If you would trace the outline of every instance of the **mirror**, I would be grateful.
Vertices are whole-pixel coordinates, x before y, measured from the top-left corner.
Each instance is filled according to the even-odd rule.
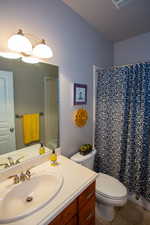
[[[20,61],[22,60],[7,59],[0,57],[0,155],[5,154],[9,152],[15,151],[30,145],[41,142],[45,145],[50,148],[55,148],[59,146],[59,122],[58,118],[59,114],[58,97],[58,67],[56,66],[44,63],[31,64]],[[30,131],[32,133],[29,135]]]

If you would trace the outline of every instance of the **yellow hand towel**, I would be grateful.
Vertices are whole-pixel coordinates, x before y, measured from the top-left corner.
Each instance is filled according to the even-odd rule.
[[[23,128],[24,140],[24,144],[29,144],[33,142],[39,141],[40,137],[39,122],[39,114],[26,114],[24,115],[23,116]]]

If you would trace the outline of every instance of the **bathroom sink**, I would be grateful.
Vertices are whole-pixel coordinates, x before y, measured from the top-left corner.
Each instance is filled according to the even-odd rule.
[[[4,187],[0,187],[0,224],[12,222],[16,221],[30,215],[36,211],[40,209],[50,202],[57,194],[60,190],[63,184],[63,176],[57,173],[50,172],[48,173],[43,173],[33,174],[33,175],[30,179],[25,181],[18,184],[13,184],[11,178],[11,184],[9,179],[1,184]]]

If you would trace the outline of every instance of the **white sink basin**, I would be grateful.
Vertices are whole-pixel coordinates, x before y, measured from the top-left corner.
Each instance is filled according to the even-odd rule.
[[[2,183],[0,189],[0,224],[3,224],[16,221],[25,217],[42,208],[54,198],[61,188],[63,183],[63,179],[62,175],[56,173],[50,172],[48,173],[43,174],[45,173],[34,174],[29,181],[21,182],[18,184],[13,184],[12,181],[8,180]]]

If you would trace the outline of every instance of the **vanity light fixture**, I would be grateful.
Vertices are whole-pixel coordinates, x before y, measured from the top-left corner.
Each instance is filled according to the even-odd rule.
[[[29,39],[26,37],[25,36],[22,29],[19,29],[17,33],[11,36],[8,40],[8,49],[12,50],[10,51],[12,52],[0,52],[0,56],[11,59],[16,59],[21,58],[23,62],[30,63],[34,64],[39,62],[43,59],[47,59],[52,57],[53,55],[53,53],[51,49],[46,43],[44,39],[37,43],[37,40],[34,40],[37,44],[33,48],[31,43]],[[33,35],[31,35],[29,36],[33,37]]]
[[[23,53],[29,55],[32,53],[32,45],[28,38],[25,37],[23,32],[20,28],[18,32],[16,32],[18,33],[12,36],[8,39],[8,48],[13,51],[20,53]]]
[[[42,39],[40,43],[36,45],[33,49],[33,55],[39,58],[44,58],[42,59],[51,58],[53,55],[53,53],[50,47],[46,45],[46,43],[44,39]]]

